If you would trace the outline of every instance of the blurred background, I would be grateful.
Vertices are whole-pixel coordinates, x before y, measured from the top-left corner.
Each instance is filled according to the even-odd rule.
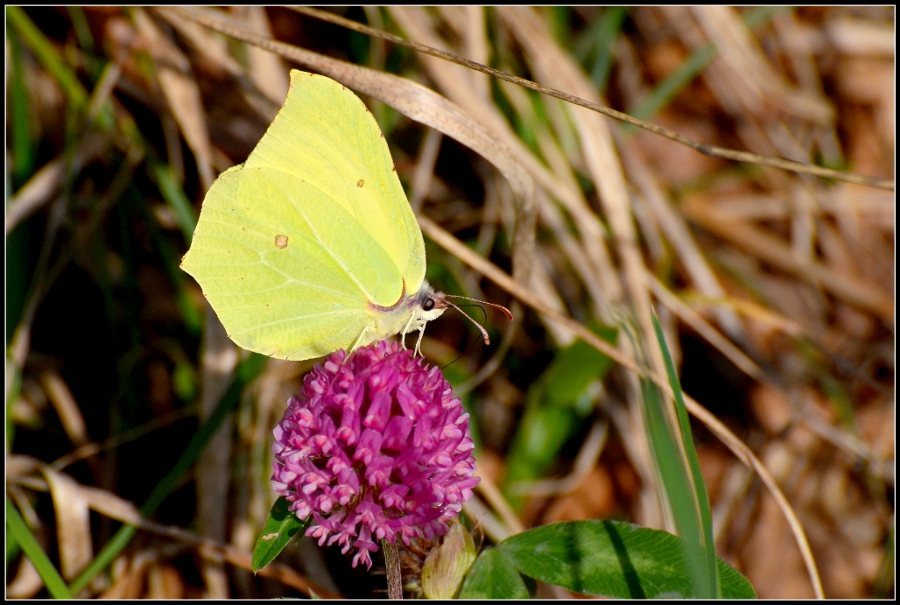
[[[53,563],[83,598],[238,598],[300,596],[384,597],[384,576],[353,569],[339,551],[298,539],[258,577],[250,572],[250,554],[275,496],[269,484],[271,431],[314,362],[285,362],[255,357],[229,343],[193,280],[179,269],[206,190],[216,174],[245,159],[284,101],[290,67],[316,70],[207,28],[186,14],[142,8],[6,8],[6,492]],[[226,18],[257,35],[420,83],[459,105],[533,183],[534,249],[525,290],[627,351],[622,331],[651,307],[659,314],[685,390],[756,453],[773,475],[806,531],[827,598],[880,598],[894,595],[894,191],[704,156],[684,145],[574,106],[285,8],[244,7],[195,11]],[[730,8],[726,7],[371,8],[330,11],[661,124],[704,143],[892,180],[895,159],[895,13],[893,7]],[[483,487],[467,512],[483,545],[523,527],[575,519],[617,519],[664,529],[631,371],[598,352],[546,313],[516,305],[515,333],[500,314],[468,309],[493,335],[488,347],[463,317],[449,312],[428,327],[422,352],[443,370],[471,412]],[[364,95],[389,143],[398,173],[416,210],[507,273],[520,265],[524,202],[492,163],[499,152],[461,144]],[[717,553],[748,577],[762,598],[808,598],[814,594],[794,536],[770,491],[703,423],[692,425],[713,511]],[[429,281],[439,289],[513,307],[516,299],[434,242],[425,229]],[[32,564],[8,537],[6,595],[14,599],[48,596]]]

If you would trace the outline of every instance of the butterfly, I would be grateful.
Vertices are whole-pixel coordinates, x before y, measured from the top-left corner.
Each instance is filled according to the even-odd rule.
[[[419,331],[418,352],[425,325],[453,305],[444,293],[435,291],[425,279],[425,252],[423,236],[400,183],[386,141],[374,117],[354,93],[328,77],[292,69],[290,87],[285,103],[246,161],[222,173],[207,192],[189,250],[182,259],[181,268],[194,277],[231,338],[239,347],[288,361],[321,357],[339,349],[351,350],[391,336]],[[487,332],[479,325],[487,343]]]

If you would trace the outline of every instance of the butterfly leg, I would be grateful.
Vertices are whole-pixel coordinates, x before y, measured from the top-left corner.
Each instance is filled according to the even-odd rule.
[[[405,342],[405,338],[409,331],[414,319],[414,315],[410,315],[410,317],[406,324],[400,333],[400,338],[402,347],[405,351],[406,347]],[[417,342],[416,349],[418,353],[419,345]],[[422,340],[420,335],[419,342]]]
[[[372,328],[368,326],[365,326],[348,350],[348,354],[361,346],[365,343],[367,344],[366,337],[368,333],[372,331]]]
[[[424,323],[419,330],[419,334],[414,351],[414,355],[423,356],[420,349],[421,343],[424,336],[424,332],[425,326]]]

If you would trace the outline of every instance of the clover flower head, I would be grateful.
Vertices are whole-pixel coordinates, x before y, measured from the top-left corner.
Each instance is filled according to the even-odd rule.
[[[382,341],[353,351],[348,360],[345,350],[336,352],[306,375],[301,393],[290,398],[285,415],[275,428],[273,488],[290,502],[290,508],[300,519],[313,518],[305,534],[318,539],[320,545],[339,543],[344,553],[356,548],[352,565],[362,562],[371,568],[370,552],[378,551],[376,540],[395,542],[398,537],[408,545],[412,537],[431,539],[447,532],[449,521],[457,515],[479,481],[475,474],[474,445],[469,433],[469,417],[438,368],[431,367],[395,342]]]

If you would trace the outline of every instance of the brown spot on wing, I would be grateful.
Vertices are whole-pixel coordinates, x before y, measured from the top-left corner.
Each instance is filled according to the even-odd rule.
[[[283,249],[287,247],[289,239],[288,236],[281,234],[276,235],[274,240],[276,248]]]

